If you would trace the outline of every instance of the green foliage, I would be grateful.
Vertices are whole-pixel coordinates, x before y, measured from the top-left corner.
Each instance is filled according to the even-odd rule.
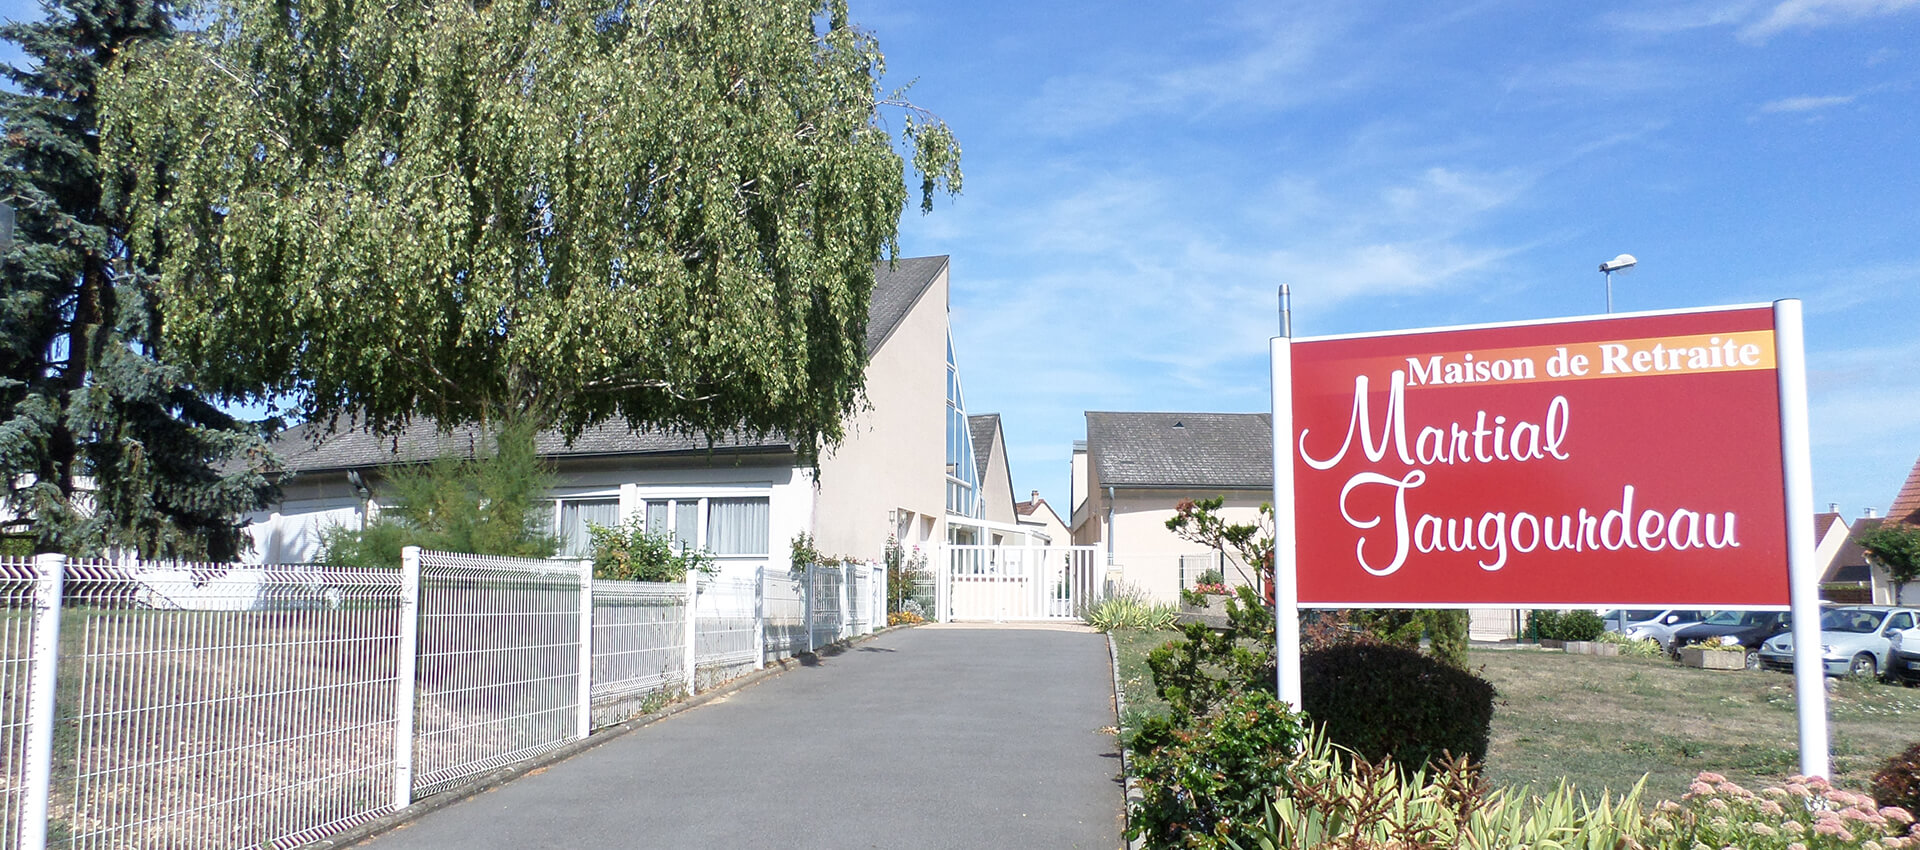
[[[1872,786],[1873,795],[1880,806],[1897,806],[1909,812],[1920,812],[1920,743],[1916,743],[1905,750],[1889,758],[1873,777]]]
[[[416,2],[283,4],[277,0],[215,0],[201,32],[128,50],[103,88],[107,168],[124,175],[133,254],[158,266],[158,291],[172,300],[165,340],[173,356],[202,365],[201,385],[225,398],[290,405],[317,422],[350,415],[381,433],[422,414],[450,427],[518,412],[570,435],[609,419],[678,433],[782,435],[808,460],[839,439],[863,387],[868,309],[878,261],[892,254],[908,187],[884,116],[901,112],[926,205],[937,188],[960,189],[959,144],[940,120],[878,87],[885,61],[872,35],[849,24],[845,0],[658,0],[629,4],[574,0],[533,3]]]
[[[1596,639],[1601,642],[1618,645],[1623,656],[1642,658],[1660,658],[1666,654],[1661,647],[1658,641],[1652,638],[1631,639],[1620,633],[1608,631],[1603,633]]]
[[[1790,777],[1784,786],[1763,788],[1759,793],[1749,791],[1715,773],[1702,772],[1679,802],[1661,802],[1647,818],[1647,829],[1640,838],[1646,847],[1686,850],[1697,847],[1736,847],[1745,850],[1825,850],[1829,848],[1912,847],[1920,838],[1909,837],[1913,817],[1903,808],[1878,808],[1873,797],[1835,788],[1822,778]]]
[[[888,612],[912,614],[917,617],[925,617],[932,607],[932,600],[928,599],[927,574],[928,556],[916,546],[909,552],[896,538],[890,534],[884,556],[888,586]]]
[[[590,524],[589,530],[593,551],[593,573],[595,579],[654,582],[683,582],[691,571],[712,575],[718,569],[711,554],[688,547],[677,547],[669,534],[648,532],[643,515],[634,515],[619,525],[609,528]]]
[[[1224,578],[1221,571],[1218,569],[1209,568],[1201,572],[1196,579],[1196,584],[1201,585],[1217,585],[1224,584]]]
[[[29,550],[89,557],[110,548],[131,549],[148,558],[235,559],[244,543],[236,518],[275,499],[263,435],[206,402],[186,372],[160,358],[162,321],[150,269],[126,256],[124,245],[137,234],[113,190],[132,170],[101,162],[99,84],[117,54],[173,38],[170,4],[145,0],[49,0],[43,20],[0,26],[0,37],[17,44],[26,61],[4,71],[10,85],[0,95],[0,122],[7,142],[0,146],[0,196],[17,209],[15,246],[0,256],[5,295],[0,304],[0,531],[27,540]],[[168,162],[149,159],[136,167],[147,174],[166,175]]]
[[[1470,762],[1452,758],[1430,771],[1405,771],[1389,762],[1367,762],[1316,733],[1269,802],[1263,818],[1248,839],[1231,845],[1240,850],[1290,850],[1294,848],[1398,848],[1402,850],[1449,850],[1453,848],[1535,847],[1568,850],[1613,850],[1636,846],[1630,839],[1641,831],[1640,785],[1618,799],[1605,795],[1591,802],[1563,784],[1545,797],[1488,790]]]
[[[1896,589],[1896,604],[1906,604],[1898,597],[1906,583],[1920,579],[1920,527],[1903,524],[1886,523],[1875,529],[1860,536],[1857,541],[1872,563],[1888,571]]]
[[[1424,638],[1433,656],[1456,667],[1465,668],[1468,645],[1468,615],[1463,609],[1373,609],[1353,611],[1351,621],[1375,641],[1418,650]]]
[[[1097,631],[1106,632],[1118,629],[1170,629],[1177,621],[1179,612],[1175,606],[1154,601],[1135,588],[1123,588],[1103,599],[1087,610],[1083,618]]]
[[[539,558],[551,556],[558,545],[549,532],[551,475],[536,452],[531,424],[517,422],[500,428],[491,454],[475,459],[444,456],[422,467],[392,467],[384,471],[390,503],[363,531],[336,527],[323,533],[322,562],[335,565],[399,567],[402,547],[412,545],[441,551]]]
[[[1131,811],[1128,839],[1144,837],[1148,846],[1158,848],[1225,848],[1250,838],[1258,827],[1264,799],[1285,780],[1305,731],[1301,716],[1288,710],[1269,692],[1251,691],[1237,695],[1184,725],[1160,716],[1147,719],[1130,743],[1132,762],[1143,798]]]
[[[1388,758],[1413,769],[1440,763],[1448,754],[1478,762],[1484,758],[1488,744],[1495,692],[1491,684],[1469,672],[1404,647],[1369,643],[1352,643],[1315,650],[1302,656],[1302,706],[1308,715],[1325,724],[1328,738],[1372,761]]]
[[[1246,691],[1260,690],[1271,692],[1276,688],[1272,621],[1250,587],[1242,586],[1239,598],[1227,602],[1228,625],[1218,630],[1196,622],[1184,626],[1181,640],[1171,641],[1149,652],[1147,662],[1153,677],[1156,695],[1168,704],[1173,722],[1187,723]]]
[[[1526,640],[1590,641],[1598,640],[1605,631],[1605,622],[1594,611],[1576,610],[1564,612],[1551,610],[1534,610],[1529,613],[1521,637]]]

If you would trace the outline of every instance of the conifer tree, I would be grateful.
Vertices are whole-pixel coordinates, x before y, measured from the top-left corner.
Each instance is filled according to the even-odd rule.
[[[127,261],[125,218],[115,201],[130,176],[101,171],[97,83],[116,56],[135,43],[172,35],[169,4],[147,0],[51,0],[40,21],[8,23],[0,34],[25,52],[24,66],[3,68],[15,91],[0,93],[0,198],[17,209],[15,244],[0,260],[0,480],[5,496],[0,512],[11,549],[86,555],[110,549],[132,550],[146,557],[230,559],[239,553],[238,513],[263,505],[273,490],[264,475],[268,458],[259,435],[202,399],[179,369],[160,360],[161,306],[152,299],[152,276]],[[164,162],[144,162],[140,167],[148,180],[165,173]]]

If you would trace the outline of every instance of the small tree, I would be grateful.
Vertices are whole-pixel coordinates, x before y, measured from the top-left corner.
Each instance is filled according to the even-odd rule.
[[[323,533],[322,562],[335,565],[399,567],[402,547],[410,545],[450,552],[542,558],[553,555],[558,544],[548,529],[551,507],[546,495],[553,482],[534,445],[534,430],[529,424],[509,424],[495,436],[493,454],[478,458],[442,457],[423,467],[394,467],[385,471],[392,503],[361,530],[336,527]]]
[[[1904,585],[1920,578],[1920,528],[1901,523],[1884,525],[1860,537],[1858,543],[1865,552],[1870,563],[1887,571],[1893,583],[1896,604],[1904,604],[1901,598]]]

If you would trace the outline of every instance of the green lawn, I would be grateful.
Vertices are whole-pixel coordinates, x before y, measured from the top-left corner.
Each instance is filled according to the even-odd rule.
[[[1533,786],[1544,791],[1564,779],[1583,789],[1623,789],[1647,775],[1649,800],[1677,798],[1698,772],[1712,769],[1748,786],[1777,781],[1798,770],[1797,735],[1792,676],[1777,673],[1693,670],[1664,659],[1605,658],[1549,651],[1475,649],[1469,663],[1498,689],[1487,766],[1488,779],[1497,786]],[[1891,755],[1920,740],[1920,689],[1843,680],[1829,698],[1835,772],[1841,785],[1864,790],[1873,771]],[[1178,635],[1169,631],[1115,631],[1129,715],[1122,728],[1132,728],[1144,712],[1164,712],[1165,704],[1154,698],[1145,653]]]

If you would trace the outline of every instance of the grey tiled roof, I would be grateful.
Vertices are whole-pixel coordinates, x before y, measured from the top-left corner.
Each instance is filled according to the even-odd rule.
[[[363,431],[351,430],[330,434],[317,444],[311,440],[318,427],[304,424],[280,433],[270,444],[289,472],[366,468],[390,464],[423,462],[447,454],[469,457],[485,452],[484,438],[478,428],[468,426],[454,429],[450,434],[439,434],[433,421],[418,419],[396,434],[379,436]],[[535,442],[542,457],[565,458],[639,454],[705,453],[710,446],[704,437],[631,430],[616,422],[585,430],[570,446],[555,432],[542,433]],[[791,450],[789,443],[777,435],[755,440],[732,436],[714,441],[710,450],[717,452],[752,450]]]
[[[1085,413],[1092,462],[1102,485],[1121,487],[1213,487],[1239,489],[1259,489],[1272,487],[1272,431],[1270,414],[1099,412]]]
[[[871,297],[865,350],[870,357],[883,345],[950,260],[946,255],[930,257],[900,258],[890,263],[883,261],[876,265],[876,278]]]
[[[1000,416],[996,413],[968,416],[968,426],[972,442],[976,468],[976,480],[981,486],[985,485],[989,466],[993,436],[1000,426]]]
[[[399,433],[383,437],[352,430],[327,435],[317,443],[313,439],[317,426],[301,425],[281,433],[271,443],[289,472],[365,468],[388,464],[423,462],[450,452],[470,456],[479,448],[480,432],[467,426],[443,435],[429,419],[415,421]],[[540,435],[537,445],[545,458],[643,454],[703,453],[708,451],[791,450],[792,445],[778,434],[755,440],[733,435],[709,444],[705,437],[630,430],[622,422],[611,422],[585,431],[569,446],[555,432]],[[867,327],[866,350],[869,357],[886,341],[948,263],[946,255],[878,262]]]

